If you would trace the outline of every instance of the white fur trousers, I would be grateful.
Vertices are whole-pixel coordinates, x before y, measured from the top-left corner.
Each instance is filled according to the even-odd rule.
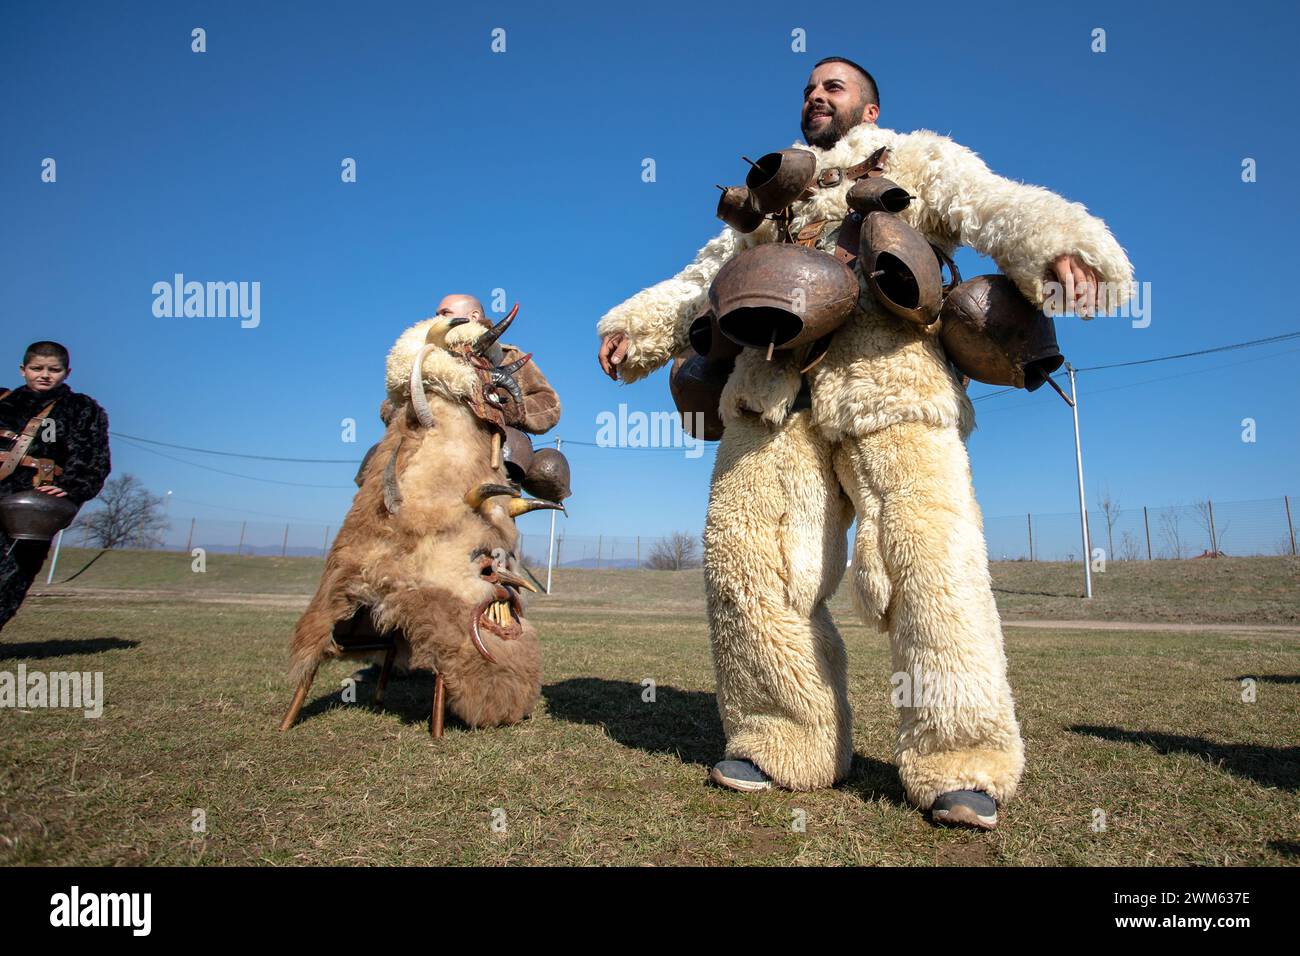
[[[845,572],[845,537],[856,510],[858,521],[852,570],[855,602],[868,623],[889,631],[899,710],[899,733],[895,757],[908,798],[924,810],[949,789],[980,789],[1004,803],[1012,797],[1023,768],[1023,751],[1007,676],[1000,623],[992,595],[979,511],[974,499],[966,451],[956,427],[910,421],[832,443],[822,436],[805,410],[774,426],[753,415],[730,416],[715,466],[705,536],[705,571],[718,700],[730,757],[751,759],[781,786],[798,791],[830,786],[846,777],[853,756],[845,647],[826,606]]]

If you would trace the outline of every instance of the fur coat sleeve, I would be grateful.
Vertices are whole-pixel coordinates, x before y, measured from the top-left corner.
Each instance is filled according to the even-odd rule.
[[[908,171],[907,183],[920,201],[918,228],[928,235],[943,236],[991,257],[1032,303],[1042,306],[1045,296],[1043,286],[1051,262],[1060,255],[1073,254],[1098,271],[1105,286],[1105,312],[1118,308],[1132,293],[1132,267],[1126,254],[1102,220],[1088,213],[1082,204],[1070,201],[1042,187],[1016,182],[993,173],[976,153],[942,135],[923,130],[897,136],[889,162]]]
[[[621,331],[629,337],[629,347],[619,371],[623,382],[633,382],[643,378],[667,363],[686,347],[689,323],[706,309],[709,287],[722,265],[738,252],[757,241],[758,233],[744,237],[727,227],[699,251],[692,262],[676,275],[643,290],[607,312],[598,323],[597,331],[601,338]],[[772,230],[760,229],[759,233]]]

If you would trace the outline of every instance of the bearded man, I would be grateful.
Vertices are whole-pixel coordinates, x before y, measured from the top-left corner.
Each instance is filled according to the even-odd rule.
[[[964,440],[974,425],[973,408],[935,333],[888,313],[866,292],[816,365],[803,374],[811,345],[768,356],[760,349],[743,350],[722,393],[719,411],[725,428],[713,473],[705,532],[705,578],[718,703],[727,740],[725,758],[709,774],[714,783],[738,790],[823,788],[846,778],[853,755],[845,647],[826,606],[844,575],[846,531],[857,517],[851,574],[855,603],[867,623],[889,633],[894,671],[922,696],[901,701],[895,757],[907,798],[937,822],[991,828],[1015,791],[1025,764]],[[851,61],[833,56],[816,64],[804,91],[800,128],[817,161],[819,189],[794,204],[790,234],[820,233],[816,248],[834,250],[854,168],[887,146],[885,175],[915,198],[900,216],[946,254],[963,244],[993,258],[1032,303],[1042,306],[1053,282],[1063,287],[1066,305],[1085,318],[1118,306],[1130,293],[1133,269],[1102,221],[1050,191],[997,177],[973,152],[932,131],[901,133],[876,126],[881,100],[872,74]],[[748,236],[727,228],[707,244],[684,270],[615,306],[598,323],[600,365],[612,377],[636,382],[687,349],[689,324],[706,309],[709,286],[724,263],[748,247],[778,240],[776,224],[769,220]]]

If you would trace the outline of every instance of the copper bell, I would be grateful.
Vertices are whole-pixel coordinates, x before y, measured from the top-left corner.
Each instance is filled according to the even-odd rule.
[[[891,213],[876,211],[868,214],[862,228],[860,240],[860,264],[870,290],[884,308],[896,315],[923,327],[931,325],[938,316],[942,301],[942,279],[939,261],[933,248],[917,230]]]
[[[1006,275],[979,275],[960,284],[947,296],[941,314],[940,339],[949,358],[959,371],[973,379],[987,384],[1020,387],[1034,392],[1064,361],[1057,344],[1053,319],[1034,307]]]
[[[722,334],[744,347],[789,349],[810,343],[835,330],[850,316],[859,298],[859,284],[852,270],[830,254],[793,244],[762,244],[743,251],[724,264],[710,287],[709,300]]]
[[[563,453],[553,448],[542,448],[534,451],[532,462],[522,482],[522,488],[534,497],[554,502],[560,502],[571,495],[569,463]]]
[[[719,411],[722,391],[734,366],[734,358],[711,360],[691,350],[673,359],[669,382],[673,401],[682,418],[684,429],[695,438],[707,441],[718,441],[725,430]]]
[[[764,215],[753,204],[749,189],[745,187],[720,187],[722,193],[717,208],[716,214],[718,218],[739,233],[746,234],[753,232],[763,223]]]
[[[812,183],[816,172],[817,160],[815,154],[806,149],[792,148],[764,155],[755,163],[746,178],[752,204],[760,212],[766,214],[778,214],[801,196]]]
[[[864,215],[878,211],[889,213],[899,213],[908,207],[913,197],[907,191],[890,180],[880,177],[859,179],[849,190],[846,196],[846,202],[850,208]]]
[[[534,455],[531,440],[527,434],[510,426],[505,426],[505,438],[502,450],[502,458],[504,467],[510,480],[516,483],[522,482],[533,461]]]
[[[21,540],[48,541],[71,524],[79,509],[79,505],[65,497],[57,497],[33,489],[22,491],[0,498],[0,525],[9,538],[15,541]]]
[[[742,346],[723,335],[718,325],[716,316],[711,310],[693,320],[689,328],[688,337],[692,348],[697,354],[714,361],[734,358],[742,350]]]

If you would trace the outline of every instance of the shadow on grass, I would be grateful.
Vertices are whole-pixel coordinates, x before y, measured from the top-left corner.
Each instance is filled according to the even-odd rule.
[[[619,744],[651,753],[676,755],[683,763],[709,768],[724,756],[725,740],[714,694],[700,691],[686,691],[658,684],[653,705],[642,700],[645,687],[634,682],[582,677],[562,681],[543,687],[548,713],[554,719],[602,727]],[[882,798],[900,806],[905,805],[904,792],[893,764],[855,753],[848,778],[840,786],[866,801]]]
[[[395,714],[406,724],[424,724],[427,730],[430,725],[435,678],[431,672],[415,671],[400,678],[394,674],[387,686],[383,708],[376,707],[373,702],[375,683],[359,683],[356,688],[357,698],[356,703],[345,703],[342,698],[343,688],[335,686],[331,693],[320,696],[311,696],[332,686],[319,679],[313,684],[308,703],[302,708],[296,727],[311,718],[337,708],[348,707],[363,707],[378,713],[383,712]],[[445,713],[445,728],[465,727],[448,707]]]
[[[1268,845],[1270,849],[1284,856],[1291,857],[1300,857],[1300,842],[1279,840],[1271,840]]]
[[[1068,728],[1071,732],[1113,741],[1145,745],[1164,755],[1187,753],[1221,767],[1236,776],[1255,781],[1264,787],[1276,787],[1294,792],[1300,790],[1300,747],[1275,747],[1217,743],[1203,738],[1153,732],[1135,732],[1113,727],[1075,725]]]
[[[645,689],[638,683],[580,676],[544,686],[542,692],[550,717],[568,722],[601,726],[620,744],[652,753],[674,754],[685,763],[709,767],[722,757],[723,733],[713,694],[699,691],[686,691],[659,684],[655,689],[655,703],[648,703],[641,700]]]
[[[78,656],[136,648],[141,642],[112,637],[86,639],[61,639],[42,642],[31,642],[7,644],[0,640],[0,659],[31,660],[54,658],[66,656]]]

